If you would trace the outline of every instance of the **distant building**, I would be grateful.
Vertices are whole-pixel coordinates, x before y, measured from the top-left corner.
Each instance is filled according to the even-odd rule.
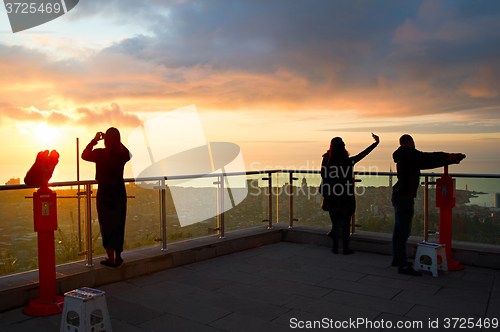
[[[7,183],[6,181],[5,185],[19,185],[20,183],[20,178],[11,178]]]

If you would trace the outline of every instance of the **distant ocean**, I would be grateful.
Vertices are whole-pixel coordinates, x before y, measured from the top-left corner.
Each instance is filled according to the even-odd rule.
[[[495,207],[495,193],[500,193],[500,179],[488,179],[466,178],[456,178],[456,183],[457,189],[464,190],[466,189],[470,191],[482,192],[486,194],[477,194],[477,197],[470,198],[470,204],[475,204],[480,206]],[[370,186],[388,186],[388,176],[368,177],[364,177],[361,177],[362,181],[359,185]],[[397,179],[394,175],[393,180],[393,185],[396,183]],[[421,177],[421,182],[423,182],[425,178]]]
[[[486,179],[458,178],[456,181],[457,185],[457,189],[466,190],[466,184],[469,191],[483,192],[487,194],[478,194],[478,197],[470,199],[471,204],[475,204],[481,206],[491,207],[495,207],[495,194],[499,193],[500,196],[500,179]]]

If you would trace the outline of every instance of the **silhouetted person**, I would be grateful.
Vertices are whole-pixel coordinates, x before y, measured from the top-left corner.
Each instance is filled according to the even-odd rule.
[[[331,140],[330,149],[323,156],[321,172],[322,180],[321,193],[324,197],[324,203],[328,208],[332,224],[332,230],[328,234],[333,240],[333,247],[332,252],[338,254],[338,247],[340,228],[342,228],[342,245],[343,249],[342,254],[347,255],[355,252],[349,248],[350,224],[350,220],[356,209],[356,203],[354,193],[354,165],[370,153],[379,143],[379,136],[372,134],[375,142],[363,151],[354,157],[350,157],[344,143],[340,137],[336,137]]]
[[[95,178],[98,182],[98,189],[96,201],[99,222],[103,245],[108,256],[106,260],[100,262],[100,264],[110,267],[118,267],[124,262],[120,255],[123,250],[125,226],[127,203],[126,191],[123,177],[124,165],[130,160],[131,156],[127,148],[121,143],[119,130],[111,126],[105,133],[98,132],[82,153],[82,159],[96,163],[96,174]],[[105,148],[92,149],[102,139],[104,139]]]
[[[392,241],[392,249],[393,253],[392,266],[398,266],[398,273],[415,276],[421,276],[420,272],[416,271],[408,264],[408,260],[406,252],[407,241],[411,233],[411,227],[414,210],[414,202],[419,184],[420,170],[441,167],[451,164],[458,164],[461,160],[465,158],[465,154],[452,154],[441,152],[423,152],[416,149],[413,139],[410,135],[406,134],[400,137],[400,146],[393,154],[393,159],[397,166],[397,174],[398,180],[393,189],[392,201],[395,211],[395,223]]]

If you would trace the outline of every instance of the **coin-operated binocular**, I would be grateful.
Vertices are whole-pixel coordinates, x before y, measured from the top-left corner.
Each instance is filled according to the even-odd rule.
[[[48,182],[52,176],[55,168],[59,160],[59,154],[56,150],[52,150],[49,154],[49,150],[40,151],[37,155],[34,163],[27,173],[24,179],[25,184],[29,186],[40,187],[47,187]]]
[[[463,268],[458,261],[451,259],[452,226],[452,210],[455,206],[456,200],[456,185],[455,180],[448,173],[448,166],[444,166],[444,174],[436,182],[436,207],[439,207],[439,243],[445,244],[446,253],[448,268],[448,270],[453,271],[462,270]]]
[[[35,161],[33,165],[28,171],[24,179],[25,183],[29,186],[40,187],[33,195],[34,229],[38,234],[39,287],[40,293],[40,298],[30,301],[30,304],[24,309],[24,313],[34,316],[43,316],[61,313],[64,297],[56,295],[56,280],[55,257],[54,233],[57,229],[57,202],[56,193],[49,189],[47,185],[59,160],[59,153],[54,150],[50,151],[46,150],[38,153]]]

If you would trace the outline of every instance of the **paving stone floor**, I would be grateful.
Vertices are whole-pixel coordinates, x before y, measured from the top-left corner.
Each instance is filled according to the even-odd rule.
[[[105,293],[114,332],[170,331],[261,331],[334,330],[335,324],[344,324],[347,330],[394,331],[445,331],[460,330],[481,331],[479,327],[458,329],[461,323],[469,324],[500,319],[500,271],[466,266],[464,270],[432,277],[429,273],[419,278],[397,274],[397,268],[390,266],[391,256],[360,252],[350,256],[334,255],[325,247],[280,242],[148,275],[101,287]],[[0,332],[17,331],[59,331],[61,314],[45,317],[31,317],[22,313],[22,308],[0,313]],[[397,328],[397,323],[410,325],[422,323],[412,328]],[[446,328],[447,318],[451,328],[456,322],[456,329]],[[497,329],[482,327],[483,331],[499,330]],[[428,327],[430,323],[439,325],[435,328]]]

